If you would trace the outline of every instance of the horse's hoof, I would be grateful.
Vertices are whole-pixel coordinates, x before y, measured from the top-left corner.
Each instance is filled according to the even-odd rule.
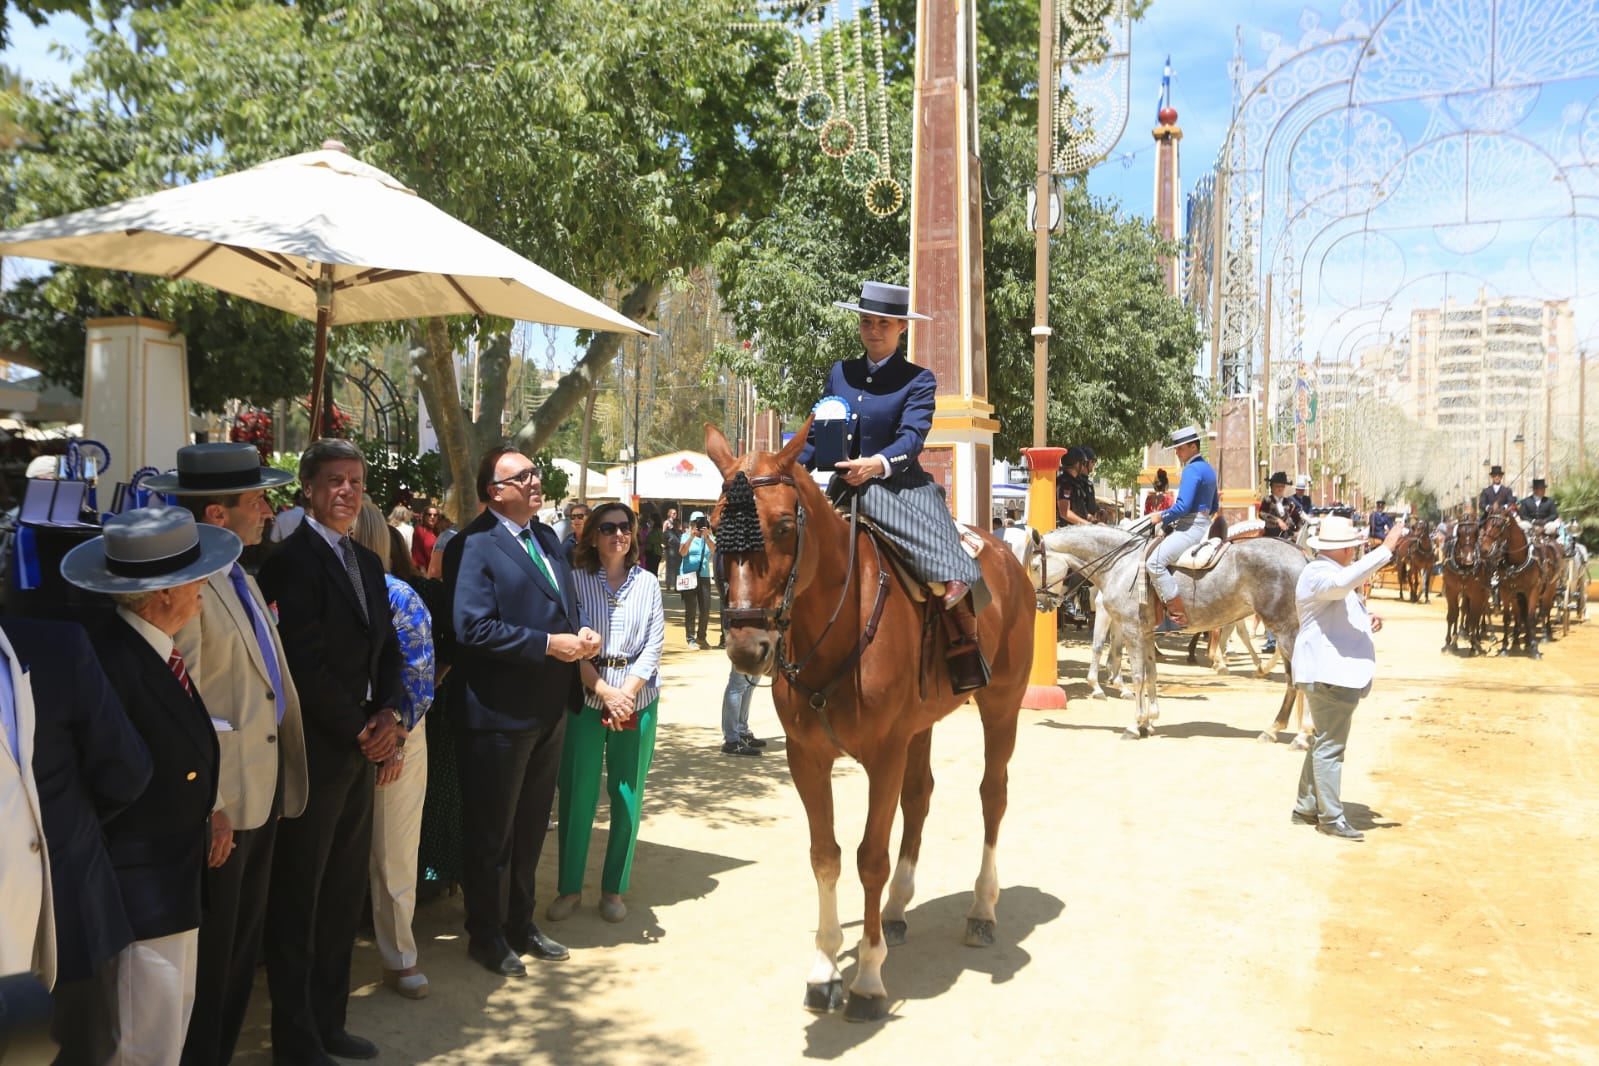
[[[892,920],[884,919],[881,924],[883,936],[886,944],[892,947],[903,945],[906,941],[908,929],[907,921],[901,920]]]
[[[992,919],[985,919],[967,918],[964,942],[967,946],[978,947],[984,947],[993,946],[995,942],[996,920]]]
[[[842,977],[836,977],[824,983],[808,983],[804,1003],[805,1009],[817,1013],[832,1013],[844,1005],[844,998]]]
[[[1121,735],[1122,739],[1137,740],[1143,738],[1142,727],[1136,726],[1127,726]]]
[[[1107,697],[1105,692],[1101,690],[1096,690],[1089,693],[1091,699],[1102,700],[1106,699]]]
[[[1309,749],[1310,745],[1308,738],[1304,734],[1300,734],[1295,737],[1290,746],[1292,750],[1301,751]]]
[[[1153,724],[1145,723],[1140,725],[1139,729],[1140,737],[1145,738],[1152,736],[1154,732]]]
[[[844,1019],[850,1022],[870,1022],[882,1020],[887,1014],[887,1004],[886,997],[859,994],[851,991],[844,1009]]]
[[[1270,731],[1263,731],[1256,737],[1257,743],[1274,745],[1277,741],[1275,734]]]

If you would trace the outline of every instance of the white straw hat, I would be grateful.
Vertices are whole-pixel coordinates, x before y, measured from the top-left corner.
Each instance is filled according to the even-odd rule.
[[[1359,546],[1365,543],[1366,538],[1364,533],[1355,527],[1349,518],[1338,515],[1329,515],[1322,518],[1317,532],[1306,538],[1309,546],[1318,550],[1335,550]]]

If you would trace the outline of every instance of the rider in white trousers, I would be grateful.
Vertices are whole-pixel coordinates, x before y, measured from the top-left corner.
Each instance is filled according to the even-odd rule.
[[[1180,628],[1187,625],[1185,609],[1170,567],[1184,552],[1204,539],[1208,531],[1210,518],[1220,508],[1216,472],[1200,454],[1200,430],[1190,425],[1173,433],[1169,443],[1183,465],[1177,497],[1171,508],[1150,514],[1152,525],[1162,530],[1165,535],[1149,557],[1146,566],[1171,621]]]

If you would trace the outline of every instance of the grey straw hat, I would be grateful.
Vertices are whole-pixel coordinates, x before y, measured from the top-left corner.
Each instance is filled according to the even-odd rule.
[[[930,320],[930,316],[910,311],[910,292],[907,287],[866,280],[863,284],[859,303],[835,302],[834,306],[859,313],[904,320]]]
[[[174,495],[222,495],[279,486],[295,480],[292,473],[261,465],[259,452],[253,444],[221,442],[185,446],[178,450],[176,471],[146,478],[140,482],[140,487],[156,493]]]
[[[182,507],[157,506],[132,510],[112,517],[104,524],[102,535],[71,550],[62,560],[61,573],[69,583],[89,591],[105,593],[137,593],[171,588],[210,576],[234,563],[242,551],[242,542],[234,533],[222,527],[196,523],[192,514]]]

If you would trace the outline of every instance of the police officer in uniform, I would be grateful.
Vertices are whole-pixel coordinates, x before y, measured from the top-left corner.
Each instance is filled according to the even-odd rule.
[[[1209,530],[1209,520],[1220,508],[1216,472],[1200,454],[1200,432],[1195,426],[1187,426],[1175,432],[1169,442],[1183,466],[1177,498],[1171,508],[1151,513],[1151,525],[1163,531],[1163,538],[1150,555],[1146,566],[1171,622],[1181,628],[1188,624],[1175,577],[1171,575],[1169,568],[1187,549],[1203,540]]]
[[[1309,475],[1297,475],[1295,482],[1295,490],[1293,497],[1299,505],[1302,515],[1309,517],[1313,514],[1313,506],[1309,491]]]
[[[1371,540],[1380,542],[1385,538],[1393,523],[1393,518],[1386,513],[1386,500],[1379,500],[1376,507],[1369,517],[1368,535]]]
[[[1483,489],[1479,497],[1478,505],[1479,517],[1486,518],[1493,506],[1508,509],[1516,504],[1517,498],[1509,486],[1503,484],[1504,471],[1500,465],[1495,464],[1490,467],[1491,484]]]
[[[1084,471],[1088,465],[1085,447],[1073,446],[1066,451],[1057,480],[1057,527],[1097,522],[1097,507],[1091,483]],[[1079,625],[1087,621],[1088,588],[1085,582],[1063,606],[1063,612],[1067,620]]]
[[[1287,494],[1288,482],[1286,472],[1278,471],[1271,475],[1269,481],[1269,493],[1260,503],[1258,512],[1265,525],[1263,536],[1276,539],[1292,540],[1305,521],[1297,499]]]
[[[1559,516],[1556,501],[1546,495],[1547,484],[1545,478],[1534,478],[1531,483],[1533,495],[1522,499],[1519,503],[1518,509],[1521,519],[1540,527],[1549,522],[1557,520]]]
[[[836,499],[853,490],[862,512],[875,523],[921,581],[943,583],[945,619],[952,638],[946,658],[953,690],[959,694],[985,686],[990,673],[978,647],[971,587],[982,580],[981,568],[961,545],[960,534],[940,493],[917,459],[932,425],[937,385],[932,371],[908,362],[899,349],[910,320],[929,317],[910,311],[908,287],[865,281],[859,302],[834,304],[859,314],[859,332],[866,356],[833,364],[827,379],[826,394],[845,398],[856,420],[857,457],[840,460],[828,491]],[[810,440],[797,458],[800,464],[813,469],[816,458],[816,428],[813,422]]]

